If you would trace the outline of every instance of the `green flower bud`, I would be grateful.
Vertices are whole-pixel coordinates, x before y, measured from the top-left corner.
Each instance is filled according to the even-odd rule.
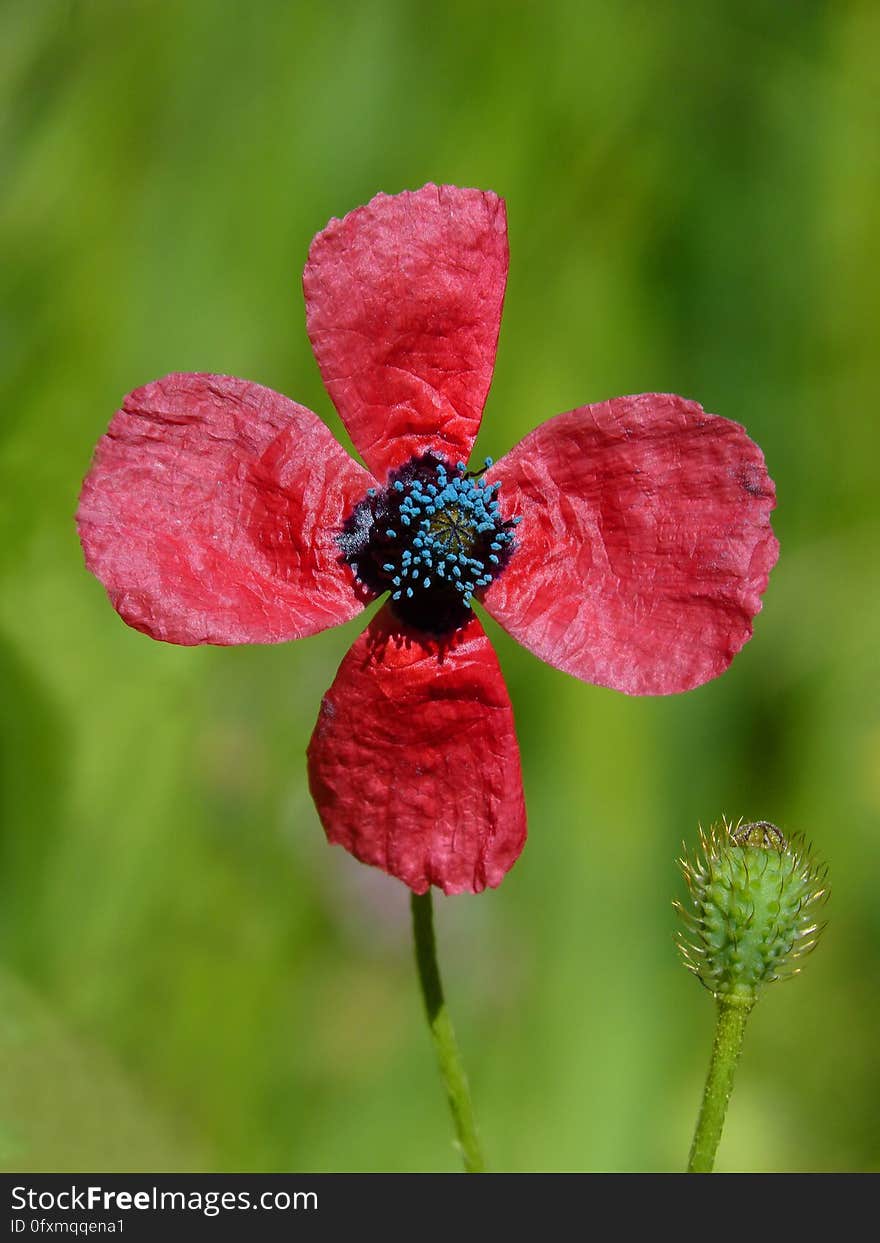
[[[692,860],[686,854],[678,861],[690,893],[690,911],[677,900],[674,904],[688,931],[677,935],[683,962],[715,996],[753,1002],[760,985],[799,973],[798,961],[814,947],[824,926],[815,916],[828,895],[826,865],[815,862],[801,834],[788,841],[777,827],[766,821],[731,826],[726,820],[706,833],[700,829],[700,847]]]

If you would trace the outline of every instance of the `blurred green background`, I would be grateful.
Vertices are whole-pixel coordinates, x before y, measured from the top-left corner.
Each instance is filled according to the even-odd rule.
[[[726,811],[806,831],[832,865],[831,927],[800,981],[771,988],[753,1018],[719,1163],[722,1169],[846,1170],[878,1167],[880,932],[877,503],[880,148],[880,8],[874,3],[748,2],[350,3],[3,0],[0,9],[2,576],[0,663],[3,692],[0,899],[0,1163],[9,1170],[455,1170],[447,1117],[413,978],[405,888],[326,846],[306,789],[304,753],[321,697],[359,623],[280,648],[173,649],[125,628],[83,566],[71,516],[92,449],[125,392],[170,370],[214,370],[261,381],[314,408],[348,444],[321,383],[305,336],[300,274],[311,235],[369,197],[435,180],[495,189],[508,200],[512,261],[497,371],[477,450],[498,457],[539,420],[583,402],[647,390],[675,390],[743,423],[764,449],[781,497],[774,524],[783,546],[752,641],[723,678],[687,696],[641,701],[587,686],[538,663],[491,625],[516,708],[532,834],[524,855],[498,892],[436,902],[443,965],[491,1164],[500,1170],[681,1169],[686,1157],[711,1039],[712,1001],[675,961],[671,897],[681,890],[673,861],[682,840]]]

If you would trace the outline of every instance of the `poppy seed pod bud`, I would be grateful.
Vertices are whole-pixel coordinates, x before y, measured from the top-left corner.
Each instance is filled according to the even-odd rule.
[[[817,912],[828,896],[827,866],[813,860],[810,847],[799,834],[789,841],[777,827],[766,821],[729,825],[726,820],[706,833],[700,830],[700,846],[693,859],[686,855],[678,861],[690,893],[690,911],[678,902],[674,904],[688,930],[677,937],[684,963],[716,997],[752,1003],[761,984],[798,973],[797,961],[814,948],[824,925],[817,920]]]

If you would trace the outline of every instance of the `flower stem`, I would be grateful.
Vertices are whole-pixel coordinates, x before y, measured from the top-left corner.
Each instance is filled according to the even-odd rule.
[[[714,1041],[704,1093],[688,1164],[688,1173],[712,1173],[733,1084],[734,1075],[742,1047],[746,1022],[754,1002],[754,997],[729,995],[717,996],[717,1017]]]
[[[466,1172],[473,1173],[485,1172],[486,1167],[479,1140],[468,1086],[451,1021],[444,997],[437,959],[431,893],[429,889],[425,894],[412,894],[411,902],[416,961],[426,1013],[455,1126],[458,1144]]]

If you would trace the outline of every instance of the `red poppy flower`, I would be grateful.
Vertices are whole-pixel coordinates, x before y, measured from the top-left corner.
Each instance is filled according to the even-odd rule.
[[[422,893],[433,884],[452,894],[497,885],[522,850],[527,828],[512,710],[495,654],[471,606],[475,598],[510,633],[539,657],[576,677],[636,695],[685,691],[721,674],[747,639],[779,547],[768,524],[775,494],[760,451],[741,427],[675,395],[647,394],[581,407],[543,423],[497,463],[466,470],[493,372],[508,263],[505,206],[493,193],[429,185],[416,192],[378,196],[315,237],[304,273],[308,333],[326,386],[369,471],[351,459],[313,412],[257,384],[213,374],[174,374],[129,394],[98,445],[77,516],[87,562],[125,622],[157,639],[182,644],[266,643],[296,639],[347,620],[381,594],[389,598],[348,653],[323,703],[308,752],[311,789],[328,838]]]

